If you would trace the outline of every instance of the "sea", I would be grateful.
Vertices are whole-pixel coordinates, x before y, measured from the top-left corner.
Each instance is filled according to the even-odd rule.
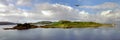
[[[15,26],[17,25],[0,25],[0,40],[120,40],[120,23],[116,23],[116,25],[112,28],[73,28],[69,29],[57,28],[39,28],[24,30],[3,30],[3,28],[10,28]]]

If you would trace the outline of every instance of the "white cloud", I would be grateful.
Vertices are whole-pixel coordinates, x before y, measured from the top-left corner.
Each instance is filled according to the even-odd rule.
[[[86,8],[99,9],[109,9],[118,8],[120,6],[118,4],[111,2],[105,2],[105,3],[93,6],[89,6],[85,5],[86,6],[80,6],[80,8]]]
[[[41,11],[44,16],[49,16],[47,17],[52,16],[53,16],[53,12],[44,10],[45,11]]]
[[[108,14],[113,10],[109,10],[101,12],[101,15],[104,16],[109,16],[107,17],[111,16]]]
[[[114,10],[110,11],[112,10],[101,11],[100,13],[96,14],[91,14],[85,11],[80,11],[69,6],[58,4],[43,3],[39,4],[35,4],[35,8],[31,11],[28,11],[16,8],[15,5],[11,4],[8,5],[0,3],[0,10],[1,8],[0,13],[0,21],[4,21],[2,20],[13,22],[30,22],[44,20],[74,20],[89,21],[104,22],[112,22],[114,18],[115,19],[120,19],[120,13],[119,9],[115,10]],[[115,7],[110,7],[113,8]],[[110,8],[109,6],[108,8]]]
[[[7,16],[4,14],[0,14],[0,16]]]
[[[78,19],[82,21],[88,21],[89,20],[90,22],[89,17],[90,16],[88,12],[84,11],[81,11],[77,14],[79,15]]]
[[[36,10],[34,12],[37,12],[35,14],[41,14],[42,16],[43,10],[45,15],[43,17],[44,18],[43,21],[44,19],[49,19],[49,20],[62,20],[63,19],[64,20],[64,19],[67,19],[67,20],[73,20],[76,19],[75,16],[77,17],[78,16],[77,14],[79,11],[78,11],[69,6],[61,5],[60,4],[49,4],[50,3],[38,4],[36,5]],[[50,14],[50,15],[52,14],[52,16],[51,17],[48,17],[46,18],[45,16],[49,15]],[[44,10],[47,10],[47,11],[44,11]],[[48,13],[48,11],[50,12]],[[42,11],[42,12],[41,11]],[[45,18],[44,17],[45,17]]]
[[[32,1],[33,0],[17,0],[16,5],[25,6],[30,6]]]
[[[7,5],[5,5],[1,3],[0,4],[0,12],[5,12],[7,8]]]
[[[10,5],[3,6],[6,8],[2,8],[0,9],[5,11],[0,11],[0,18],[5,19],[3,20],[7,20],[13,22],[19,22],[17,21],[24,22],[25,21],[36,20],[34,21],[39,20],[60,20],[64,19],[73,20],[77,18],[74,18],[76,16],[77,17],[77,14],[75,13],[79,12],[75,10],[71,7],[63,5],[58,4],[54,4],[44,3],[42,4],[38,4],[35,6],[35,10],[33,11],[26,11],[16,8],[14,5],[10,6],[12,5],[8,6]]]
[[[120,21],[120,15],[119,17],[120,13],[119,9],[120,11],[120,6],[116,3],[109,2],[105,2],[105,3],[99,5],[91,6],[80,6],[80,8],[88,8],[89,9],[90,8],[94,10],[97,10],[100,12],[96,14],[91,14],[87,17],[89,17],[89,20],[100,22],[105,22],[110,23],[111,22]],[[101,10],[98,10],[99,8]],[[85,18],[85,20],[86,20],[86,19]]]
[[[0,8],[3,8],[7,6],[3,4],[0,4]]]
[[[102,11],[101,14],[103,16],[104,16],[112,18],[116,18],[120,17],[119,14],[120,16],[120,11],[119,13],[120,8],[119,10],[117,9],[113,10]]]
[[[89,14],[89,13],[84,11],[80,11],[79,14],[84,16],[88,16]]]

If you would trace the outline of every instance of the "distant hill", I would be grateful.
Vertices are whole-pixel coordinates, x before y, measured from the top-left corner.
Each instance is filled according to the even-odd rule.
[[[18,23],[6,22],[0,22],[0,25],[13,25],[18,24]]]
[[[49,24],[53,22],[50,21],[39,21],[41,22],[31,23],[34,24]]]

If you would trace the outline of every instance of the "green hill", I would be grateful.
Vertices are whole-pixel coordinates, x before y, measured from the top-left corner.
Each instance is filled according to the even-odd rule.
[[[54,22],[53,22],[47,25],[41,27],[46,28],[96,28],[102,26],[112,26],[112,24],[104,24],[93,22],[73,22],[65,20],[60,20],[62,21]]]

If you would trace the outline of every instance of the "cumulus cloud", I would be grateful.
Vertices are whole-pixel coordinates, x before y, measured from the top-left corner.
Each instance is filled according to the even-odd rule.
[[[7,21],[14,22],[18,22],[18,19],[20,19],[24,18],[25,19],[24,15],[25,16],[23,13],[26,11],[20,10],[19,9],[15,7],[15,5],[10,4],[0,3],[0,21]],[[6,2],[8,1],[3,1]]]
[[[3,4],[0,5],[0,10],[1,8],[0,13],[0,18],[5,20],[0,20],[1,21],[7,20],[8,21],[14,21],[18,22],[20,19],[20,21],[24,21],[37,20],[58,20],[67,19],[72,20],[76,18],[74,18],[77,14],[76,15],[77,11],[73,11],[75,10],[71,7],[58,4],[53,4],[46,3],[42,4],[38,4],[35,6],[35,10],[31,11],[26,11],[19,9],[14,6],[11,6]]]
[[[103,16],[110,17],[111,16],[110,13],[112,10],[109,10],[101,12],[102,17]]]
[[[116,3],[109,2],[105,2],[105,3],[99,5],[91,6],[80,6],[80,8],[84,8],[96,10],[99,10],[97,14],[93,14],[93,16],[91,16],[91,13],[90,16],[92,17],[89,17],[93,19],[92,20],[99,22],[112,22],[119,21],[120,20],[120,16],[117,15],[120,15],[119,9],[120,11],[120,6]],[[90,19],[90,20],[91,20],[92,19]]]
[[[78,11],[69,6],[62,5],[58,4],[51,4],[47,3],[43,4],[40,4],[36,5],[36,11],[33,12],[39,12],[34,14],[41,14],[42,15],[43,13],[44,17],[43,15],[44,19],[55,20],[63,20],[61,19],[66,20],[64,19],[71,20],[75,20],[76,18],[74,17],[78,17],[77,12],[78,14]],[[53,15],[51,17],[47,17],[48,15],[51,16],[49,14]]]
[[[16,5],[21,6],[31,6],[31,4],[32,0],[17,0]]]
[[[51,21],[56,20],[75,20],[84,21],[88,21],[103,22],[110,22],[115,21],[114,19],[118,20],[117,21],[120,20],[120,15],[119,17],[120,14],[119,9],[111,10],[106,10],[102,11],[99,13],[93,14],[89,14],[91,13],[87,12],[84,10],[81,11],[73,8],[74,7],[58,4],[53,4],[47,3],[33,4],[35,5],[33,10],[27,11],[28,10],[23,10],[16,7],[16,5],[12,4],[8,4],[0,3],[0,21],[4,21],[17,22],[34,22],[42,20],[53,20]],[[111,7],[107,7],[109,8],[112,7],[110,8],[115,8],[113,7],[109,6]],[[21,2],[20,4],[18,5],[22,4]],[[103,3],[106,4],[108,3]],[[20,1],[22,2],[24,1]],[[113,5],[112,3],[111,5]]]
[[[118,8],[120,6],[118,4],[111,2],[105,2],[105,3],[93,6],[80,6],[80,8],[85,8],[98,9],[109,9]]]

